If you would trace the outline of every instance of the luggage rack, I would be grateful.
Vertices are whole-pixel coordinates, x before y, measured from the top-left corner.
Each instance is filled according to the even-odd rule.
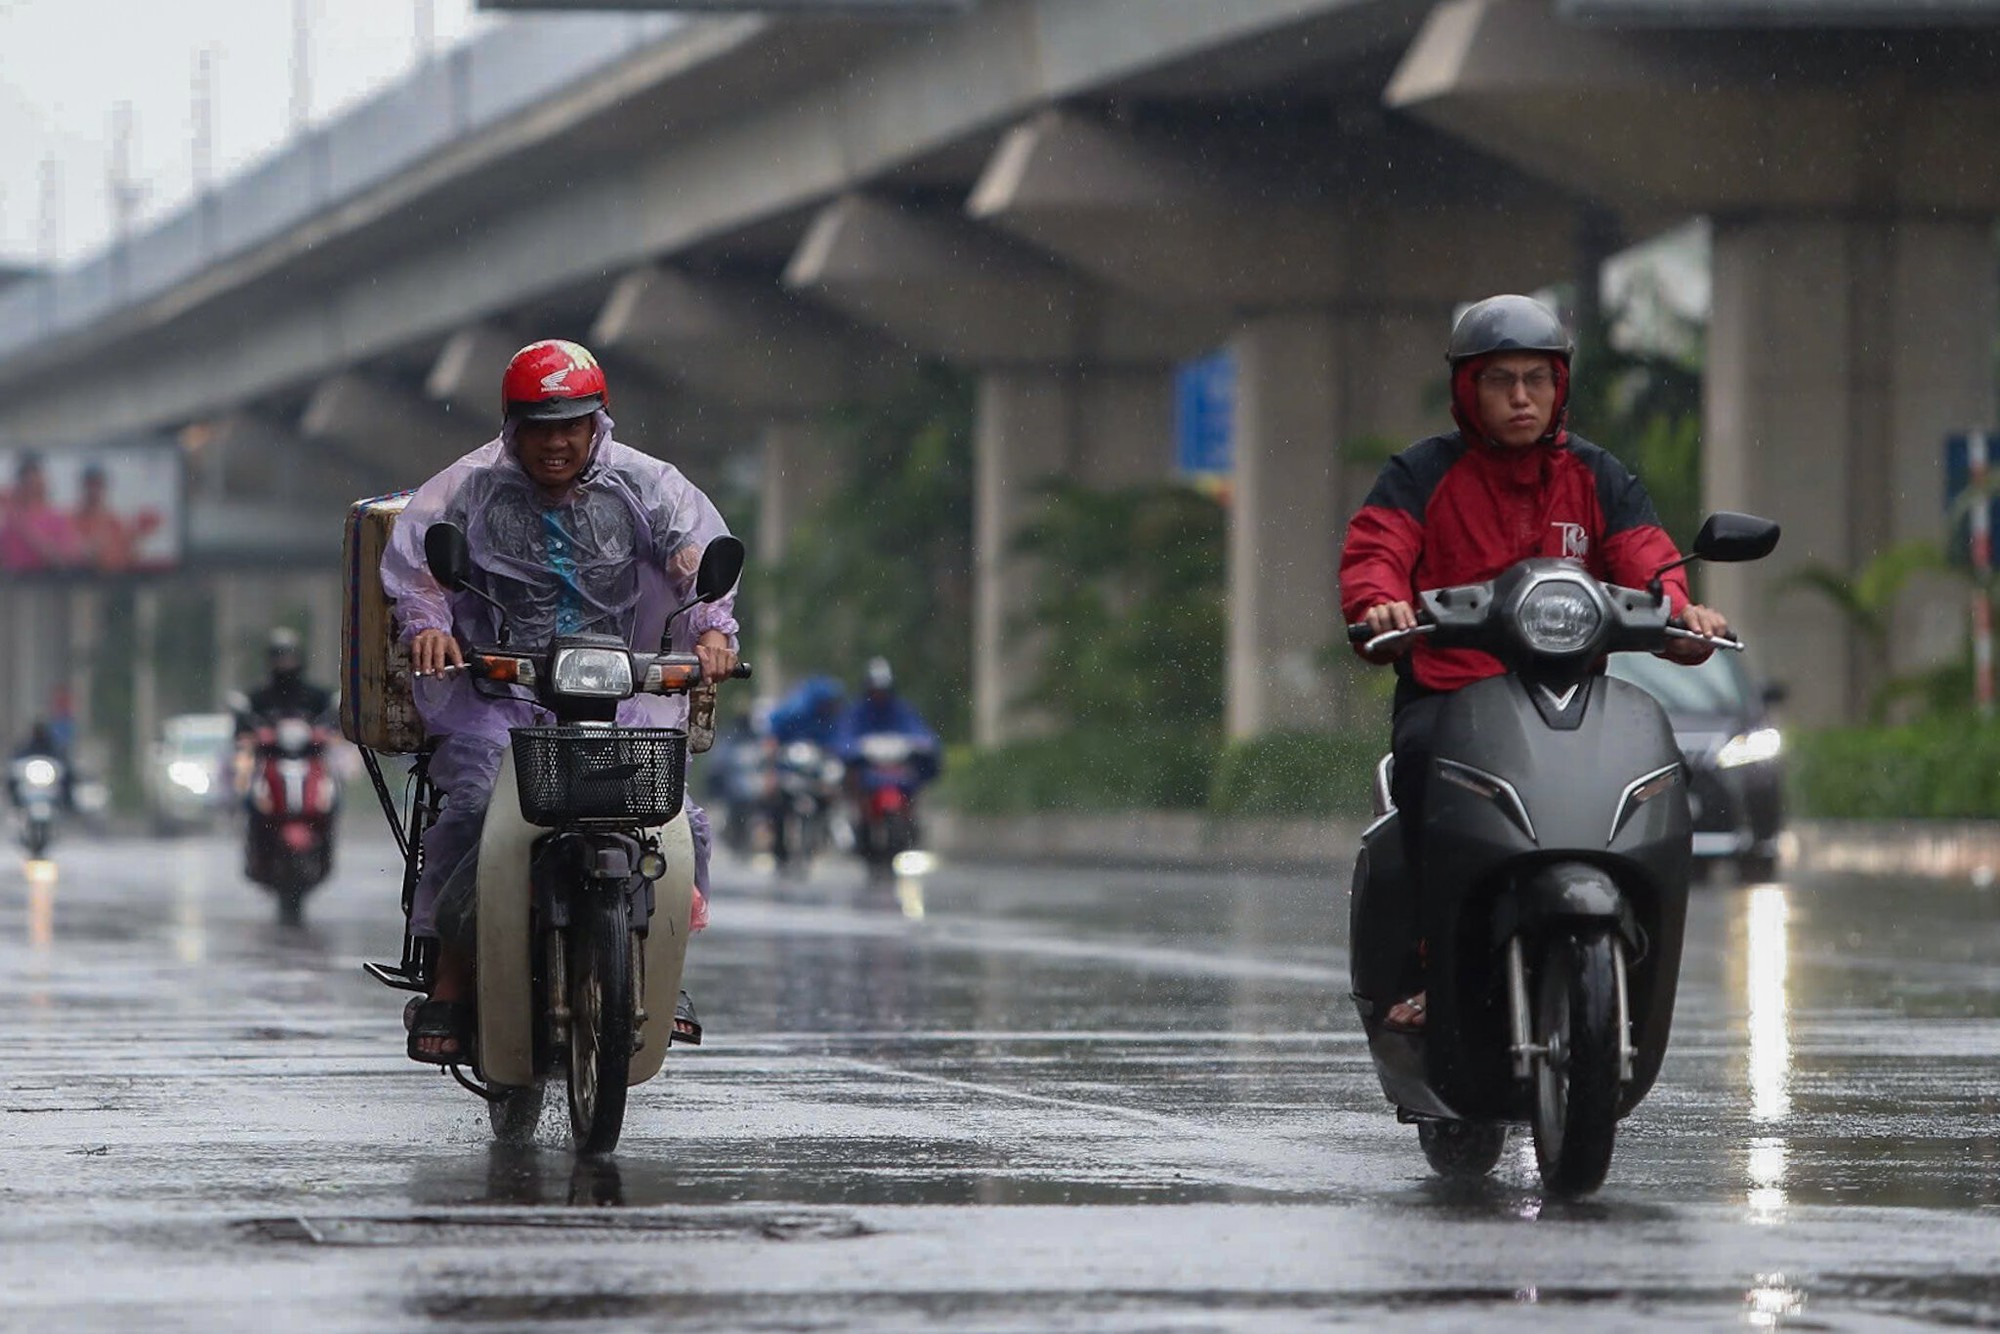
[[[440,793],[429,777],[429,766],[435,748],[429,741],[418,751],[406,782],[403,801],[400,807],[383,773],[377,752],[366,746],[359,747],[365,767],[404,862],[401,902],[406,925],[401,962],[395,965],[367,962],[362,965],[364,972],[385,985],[398,990],[428,993],[436,961],[437,943],[434,939],[416,937],[407,929],[417,884],[423,868],[422,836],[436,820],[440,806]]]

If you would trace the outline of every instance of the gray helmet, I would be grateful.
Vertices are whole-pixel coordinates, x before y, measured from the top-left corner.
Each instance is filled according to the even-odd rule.
[[[1468,307],[1455,324],[1448,344],[1447,359],[1454,367],[1471,358],[1494,353],[1514,352],[1554,354],[1568,362],[1574,351],[1574,342],[1556,314],[1543,304],[1523,295],[1499,295],[1482,300]]]

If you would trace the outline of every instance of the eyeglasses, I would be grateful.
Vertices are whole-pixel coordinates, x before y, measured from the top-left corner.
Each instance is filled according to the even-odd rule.
[[[1545,368],[1519,374],[1500,370],[1485,370],[1475,378],[1483,388],[1510,393],[1518,383],[1534,396],[1552,390],[1555,382],[1554,374]]]

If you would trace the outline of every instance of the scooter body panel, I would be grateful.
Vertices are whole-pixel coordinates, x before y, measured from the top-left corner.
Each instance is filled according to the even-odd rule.
[[[532,933],[532,863],[534,843],[548,831],[522,818],[512,748],[505,750],[484,823],[478,859],[477,951],[478,1041],[475,1069],[488,1084],[522,1087],[536,1081],[534,975],[536,943]],[[670,1038],[691,923],[694,865],[692,835],[684,813],[668,825],[653,829],[668,869],[654,887],[655,911],[644,943],[645,987],[642,1004],[648,1015],[629,1068],[628,1083],[637,1084],[653,1078],[662,1068]]]
[[[1518,929],[1598,921],[1628,937],[1633,1042],[1640,1052],[1621,1109],[1628,1112],[1649,1090],[1665,1051],[1677,982],[1691,853],[1691,830],[1678,750],[1664,715],[1649,695],[1619,680],[1590,678],[1581,723],[1566,731],[1548,726],[1520,677],[1501,676],[1467,686],[1445,702],[1435,733],[1435,766],[1426,783],[1422,893],[1412,895],[1402,863],[1399,814],[1380,821],[1365,835],[1354,904],[1353,987],[1386,1095],[1412,1112],[1477,1120],[1525,1120],[1529,1113],[1526,1090],[1511,1074],[1504,978],[1505,940]],[[1379,1021],[1390,1002],[1415,990],[1408,967],[1412,926],[1426,943],[1427,1022],[1423,1038],[1389,1032]],[[1648,774],[1661,780],[1642,800],[1634,797]],[[1563,866],[1601,870],[1604,876],[1562,873]]]

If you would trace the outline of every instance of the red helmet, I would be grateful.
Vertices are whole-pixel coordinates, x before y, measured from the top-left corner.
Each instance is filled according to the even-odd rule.
[[[604,408],[609,399],[604,372],[593,355],[579,344],[564,340],[542,340],[524,347],[511,358],[503,378],[503,413],[508,420],[563,420],[584,416]]]

